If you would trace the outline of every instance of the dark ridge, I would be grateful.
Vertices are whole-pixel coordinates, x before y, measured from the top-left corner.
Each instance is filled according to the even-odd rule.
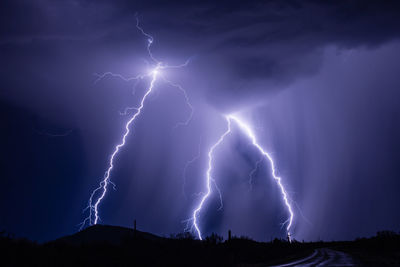
[[[193,235],[189,233],[181,233],[173,235],[169,238],[164,238],[148,233],[127,228],[114,226],[96,225],[72,235],[60,238],[54,241],[44,244],[40,244],[24,239],[16,238],[5,232],[0,232],[0,250],[2,254],[0,266],[145,266],[254,266],[270,266],[292,262],[291,266],[296,266],[299,262],[309,263],[313,265],[324,262],[326,266],[349,264],[349,266],[400,266],[400,235],[391,231],[379,231],[375,237],[367,238],[359,238],[353,241],[317,242],[299,242],[295,240],[290,243],[282,239],[275,239],[269,243],[257,242],[246,237],[238,237],[234,236],[224,241],[222,236],[215,234],[206,237],[203,241],[195,240]]]
[[[48,243],[49,244],[55,243],[56,244],[81,245],[86,244],[101,243],[105,243],[115,245],[119,245],[128,239],[135,237],[135,238],[140,239],[152,241],[163,241],[165,238],[149,233],[136,230],[124,227],[117,226],[103,225],[95,225],[87,228],[74,234],[67,236],[62,237]]]

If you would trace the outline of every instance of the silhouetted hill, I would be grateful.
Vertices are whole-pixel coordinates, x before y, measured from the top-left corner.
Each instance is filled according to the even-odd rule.
[[[400,235],[390,231],[381,231],[373,238],[361,238],[354,241],[301,243],[296,241],[289,243],[285,240],[275,239],[271,242],[258,242],[245,237],[233,237],[229,240],[225,240],[216,234],[211,234],[202,241],[193,239],[194,237],[189,233],[180,233],[169,238],[165,238],[123,227],[96,225],[72,235],[60,238],[54,241],[44,244],[38,244],[25,239],[17,239],[4,232],[0,232],[0,250],[2,254],[0,261],[0,266],[140,266],[236,266],[270,266],[293,261],[313,255],[313,250],[326,247],[338,251],[343,251],[353,256],[358,266],[400,266]]]
[[[138,239],[142,239],[152,241],[161,241],[165,239],[150,233],[144,232],[139,231],[128,228],[116,226],[102,225],[94,225],[72,235],[62,237],[54,241],[48,242],[50,243],[74,245],[90,244],[97,243],[106,243],[114,245],[120,245],[125,241],[134,237]]]

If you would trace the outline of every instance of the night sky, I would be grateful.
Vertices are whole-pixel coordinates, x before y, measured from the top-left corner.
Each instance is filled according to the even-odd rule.
[[[180,1],[8,0],[0,2],[0,115],[1,122],[0,177],[0,230],[39,241],[45,241],[76,232],[87,214],[83,212],[91,193],[103,178],[113,149],[121,140],[125,124],[132,114],[120,115],[126,107],[137,106],[150,82],[145,79],[135,87],[135,82],[108,77],[95,83],[98,74],[113,72],[129,77],[148,71],[147,39],[136,27],[136,15],[144,30],[153,36],[152,52],[156,58],[171,65],[181,64],[190,59],[187,67],[167,70],[162,75],[185,88],[194,110],[193,118],[187,126],[173,127],[188,118],[190,110],[181,91],[158,80],[116,160],[110,179],[116,184],[116,190],[110,189],[99,209],[102,224],[132,227],[136,218],[139,229],[165,236],[182,231],[206,188],[205,177],[208,161],[207,152],[228,127],[224,115],[235,112],[251,126],[259,142],[274,158],[277,170],[288,193],[295,216],[292,234],[297,240],[346,240],[374,235],[379,230],[400,231],[400,3],[396,1],[188,1]],[[254,173],[252,187],[249,183],[249,176],[260,156],[241,129],[233,125],[233,131],[215,152],[213,176],[223,196],[223,208],[219,210],[219,200],[215,190],[202,211],[199,220],[204,236],[214,232],[226,236],[229,228],[236,235],[243,235],[262,241],[287,235],[281,224],[288,216],[278,188],[271,176],[271,167],[265,160]]]

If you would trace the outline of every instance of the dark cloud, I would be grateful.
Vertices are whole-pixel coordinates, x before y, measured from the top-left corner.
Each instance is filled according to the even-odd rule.
[[[303,69],[310,69],[307,63],[311,54],[321,47],[332,45],[348,48],[363,46],[372,47],[399,37],[398,30],[400,23],[398,14],[400,6],[396,1],[352,1],[339,3],[332,1],[248,1],[245,5],[238,1],[191,1],[183,3],[179,1],[134,1],[41,1],[34,2],[28,1],[3,1],[0,35],[4,41],[57,38],[63,39],[86,38],[98,38],[100,42],[104,39],[113,38],[121,33],[126,41],[133,40],[134,33],[134,14],[139,14],[148,31],[155,34],[160,45],[172,48],[172,53],[178,51],[195,54],[205,58],[203,64],[214,64],[213,59],[216,55],[218,60],[222,60],[224,69],[242,79],[268,79],[280,81],[303,75]],[[297,69],[298,73],[293,73],[292,68]]]

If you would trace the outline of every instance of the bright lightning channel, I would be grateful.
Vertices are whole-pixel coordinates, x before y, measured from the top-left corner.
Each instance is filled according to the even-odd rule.
[[[183,87],[166,79],[162,74],[162,70],[167,69],[173,69],[185,67],[189,63],[188,59],[184,64],[178,65],[168,65],[156,59],[151,52],[151,47],[154,41],[154,38],[140,27],[138,18],[136,15],[136,27],[147,39],[147,51],[150,58],[156,66],[146,74],[142,74],[132,77],[127,78],[121,75],[110,72],[107,72],[101,75],[96,74],[97,78],[95,82],[96,83],[108,76],[119,78],[127,82],[135,80],[137,81],[146,78],[150,78],[150,83],[142,98],[138,107],[130,107],[126,108],[124,113],[120,114],[126,115],[129,110],[136,110],[125,125],[125,129],[120,143],[116,145],[110,157],[109,164],[103,179],[97,188],[93,190],[88,201],[88,206],[84,209],[84,213],[87,209],[89,212],[88,216],[80,224],[80,231],[87,225],[94,225],[98,223],[100,219],[99,212],[99,206],[106,195],[109,184],[113,185],[115,189],[115,184],[110,180],[111,172],[114,167],[114,162],[121,148],[125,145],[127,137],[130,133],[130,128],[142,111],[146,100],[153,90],[155,84],[159,77],[167,84],[180,90],[183,94],[186,104],[190,110],[190,115],[186,121],[178,123],[174,128],[183,125],[183,126],[188,125],[192,118],[193,117],[194,109],[190,102],[187,94]]]
[[[283,224],[287,224],[286,229],[287,235],[290,242],[291,234],[291,228],[293,221],[294,215],[293,210],[289,202],[288,196],[287,192],[282,184],[281,177],[277,176],[276,171],[275,164],[272,157],[259,145],[254,134],[249,126],[234,115],[230,115],[226,116],[226,118],[228,125],[227,130],[223,133],[219,139],[210,149],[208,153],[208,168],[206,172],[206,182],[207,192],[203,196],[200,202],[197,207],[193,212],[192,219],[194,227],[197,233],[199,239],[202,240],[202,234],[200,228],[198,224],[198,216],[203,207],[204,203],[211,194],[211,182],[215,182],[211,175],[213,163],[213,157],[215,149],[223,142],[225,138],[231,131],[231,125],[234,121],[244,132],[248,136],[251,141],[252,145],[257,148],[264,158],[268,159],[270,163],[271,169],[271,173],[273,178],[276,182],[280,189],[282,198],[289,214],[289,218]],[[256,163],[259,164],[260,160]]]
[[[198,217],[198,214],[201,210],[205,202],[210,195],[211,193],[211,182],[214,181],[214,180],[211,175],[213,163],[213,157],[215,149],[222,143],[227,135],[231,133],[231,122],[232,121],[228,120],[228,126],[227,130],[223,133],[216,143],[211,147],[208,153],[208,167],[206,173],[206,184],[207,190],[206,194],[203,195],[199,204],[195,210],[194,209],[192,218],[193,222],[193,225],[197,233],[199,239],[202,240],[202,235],[197,221]]]

